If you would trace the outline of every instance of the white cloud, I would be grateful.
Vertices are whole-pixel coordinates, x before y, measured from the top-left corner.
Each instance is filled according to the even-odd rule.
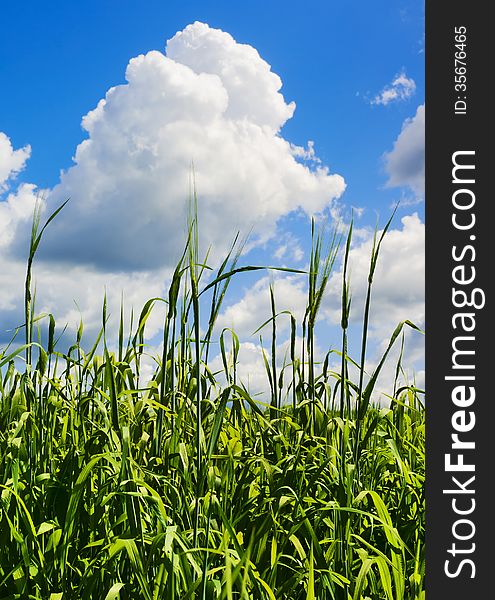
[[[416,213],[401,218],[402,229],[389,229],[382,243],[375,273],[372,291],[370,327],[374,337],[384,343],[401,320],[408,319],[420,326],[424,325],[424,290],[425,254],[424,250],[425,226]],[[352,296],[351,321],[361,324],[366,293],[370,259],[373,243],[373,233],[369,232],[364,240],[360,239],[356,245],[352,247],[350,255],[350,283]],[[338,270],[333,274],[329,283],[329,294],[324,309],[331,322],[338,322],[340,318],[340,295],[342,276],[342,271]]]
[[[41,261],[35,261],[33,273],[33,285],[36,289],[36,314],[53,313],[60,332],[66,324],[70,332],[74,332],[82,318],[87,344],[91,343],[102,324],[102,312],[103,300],[106,294],[108,310],[108,331],[110,339],[117,336],[121,300],[124,300],[126,324],[130,321],[130,311],[134,308],[134,327],[142,307],[149,298],[164,296],[167,273],[156,272],[124,273],[99,272],[85,265],[74,265],[52,264]],[[25,261],[0,253],[0,310],[2,318],[0,330],[0,345],[11,338],[11,332],[24,322],[23,289],[26,269]],[[163,304],[158,303],[147,324],[147,340],[159,331],[163,322]],[[46,323],[41,322],[41,326],[46,329]]]
[[[269,339],[265,339],[263,346],[258,342],[246,341],[240,342],[237,360],[237,382],[243,384],[260,402],[270,402],[270,388],[263,353],[271,365],[271,347]],[[424,368],[424,339],[420,334],[404,329],[405,337],[402,365],[397,381],[397,387],[413,384],[424,390],[425,373]],[[401,340],[398,339],[381,370],[373,392],[372,400],[386,406],[391,402],[387,396],[393,395],[397,363],[401,349]],[[279,377],[284,367],[284,387],[281,395],[285,402],[290,402],[290,391],[287,386],[291,383],[292,373],[290,367],[290,341],[285,338],[276,346],[276,363]],[[321,345],[325,336],[316,337],[315,346],[316,370],[319,374],[326,353],[331,347],[327,344]],[[375,348],[368,352],[364,382],[366,384],[381,358],[381,353]],[[219,382],[225,382],[224,367],[221,354],[216,354],[209,364],[211,371],[216,373]],[[331,354],[328,366],[329,371],[340,373],[341,367],[340,360],[336,354]],[[349,378],[357,383],[359,379],[358,370],[350,363],[349,368]],[[304,341],[298,336],[295,343],[296,357],[300,359]],[[233,368],[228,335],[225,340],[230,368]],[[330,384],[336,384],[332,377]],[[358,355],[352,358],[359,359]]]
[[[223,117],[233,121],[246,121],[262,126],[267,126],[274,131],[278,131],[293,114],[295,107],[295,103],[286,104],[279,91],[282,86],[281,78],[271,71],[269,64],[262,59],[254,47],[244,44],[239,44],[227,33],[202,23],[196,22],[175,35],[167,44],[167,56],[177,63],[190,67],[195,74],[206,73],[213,74],[219,78],[227,103]]]
[[[344,179],[321,165],[310,142],[306,149],[295,147],[279,133],[285,122],[292,117],[296,105],[286,102],[280,91],[282,82],[253,47],[237,43],[229,34],[195,22],[168,42],[165,54],[155,50],[131,59],[126,70],[126,84],[110,88],[102,101],[83,118],[82,124],[88,136],[76,149],[73,166],[61,174],[60,182],[51,190],[46,190],[44,218],[70,196],[70,202],[47,229],[36,262],[39,309],[54,312],[59,323],[79,321],[76,301],[89,328],[96,328],[101,321],[101,299],[106,285],[110,310],[117,314],[121,291],[137,311],[144,300],[163,291],[170,270],[182,248],[186,235],[186,214],[192,162],[195,174],[203,250],[212,245],[211,263],[224,254],[237,230],[252,231],[251,246],[264,243],[277,232],[277,221],[294,210],[310,215],[326,210],[345,189]],[[22,290],[31,217],[37,190],[33,184],[25,184],[0,204],[0,266],[2,281],[0,304],[5,310],[2,328],[21,324]],[[20,170],[29,156],[29,147],[14,151],[6,135],[0,140],[6,149],[2,182]]]
[[[369,102],[374,105],[383,105],[385,106],[392,102],[406,100],[412,96],[416,89],[416,85],[413,79],[407,77],[404,71],[402,71],[395,76],[392,82],[388,85]]]
[[[128,305],[138,310],[149,297],[163,295],[168,275],[184,240],[188,185],[192,160],[196,177],[201,228],[205,246],[213,243],[215,256],[223,254],[237,229],[253,231],[255,242],[261,244],[275,235],[277,221],[295,209],[310,214],[334,207],[345,186],[342,177],[330,174],[317,158],[312,142],[305,148],[295,147],[281,136],[281,128],[294,112],[294,103],[286,103],[280,91],[281,81],[252,46],[237,44],[230,35],[197,22],[176,35],[168,44],[166,55],[156,51],[131,59],[126,72],[127,84],[111,88],[97,107],[82,119],[88,137],[76,149],[74,166],[64,173],[55,189],[45,192],[48,213],[70,196],[71,201],[48,229],[35,268],[38,312],[54,312],[58,324],[76,327],[81,315],[89,336],[100,327],[102,298],[106,289],[108,306],[116,324],[122,291]],[[374,288],[372,331],[377,344],[381,344],[402,317],[423,321],[423,225],[415,215],[402,219],[403,228],[389,233],[383,247]],[[2,329],[22,324],[22,293],[30,219],[38,191],[33,184],[24,184],[0,203],[0,304]],[[270,315],[269,277],[264,277],[220,315],[217,327],[232,327],[245,339]],[[301,322],[306,304],[305,278],[277,275],[274,279],[278,311],[290,309]],[[353,317],[362,318],[357,309],[363,301],[371,241],[363,233],[353,251]],[[266,376],[258,344],[244,341],[241,347],[242,374],[256,390],[266,389]],[[3,133],[4,160],[0,164],[0,183],[5,183],[24,167],[30,148],[15,149]],[[321,316],[331,320],[338,305],[340,282],[332,278]],[[280,238],[276,253],[280,261],[294,253],[301,259],[301,250],[291,237]],[[281,358],[288,333],[288,316],[278,319]],[[161,318],[158,310],[150,323],[150,334],[159,329]]]
[[[425,226],[416,213],[401,218],[402,228],[389,230],[384,239],[380,251],[372,289],[368,347],[366,369],[369,374],[373,371],[387,347],[393,332],[399,323],[407,319],[423,330],[425,325],[425,254],[424,250]],[[351,354],[355,359],[359,359],[361,335],[370,259],[373,243],[373,233],[369,231],[365,237],[362,231],[350,253],[350,281],[351,297],[350,332],[352,345]],[[403,364],[407,381],[410,385],[415,377],[418,387],[424,387],[424,336],[406,326],[404,330],[406,338]],[[336,324],[340,319],[340,299],[342,280],[342,270],[338,269],[332,276],[329,285],[329,291],[322,308],[323,313],[329,321]],[[376,391],[391,394],[395,375],[395,369],[401,342],[397,340],[377,382]],[[383,397],[382,402],[388,403]]]
[[[9,194],[6,199],[0,202],[0,249],[3,247],[8,247],[15,237],[17,226],[21,224],[31,223],[34,209],[38,195],[35,184],[22,184],[16,191]]]
[[[299,158],[305,161],[316,164],[321,164],[321,159],[318,158],[315,151],[314,142],[309,140],[307,144],[307,148],[302,147],[294,145],[291,145],[292,151],[294,156]]]
[[[269,401],[269,385],[266,370],[263,359],[262,348],[260,344],[256,344],[252,342],[242,342],[239,348],[237,374],[238,381],[244,385],[252,395],[259,395],[259,399],[265,402]],[[224,367],[221,354],[217,354],[211,361],[209,366],[212,372],[218,373],[218,381],[225,381],[224,371]]]
[[[4,191],[7,187],[7,180],[14,177],[24,168],[26,162],[30,155],[31,149],[29,145],[27,145],[20,149],[14,150],[10,139],[5,133],[0,131],[0,193]]]
[[[376,366],[387,347],[391,336],[398,323],[407,319],[424,329],[424,277],[425,263],[424,246],[425,226],[416,213],[402,218],[400,227],[389,230],[382,244],[372,290],[366,370],[370,374]],[[224,309],[218,320],[218,327],[232,327],[246,345],[244,351],[245,364],[239,373],[249,375],[253,389],[267,394],[268,386],[259,345],[249,336],[270,314],[269,277],[263,277],[247,290],[239,301]],[[349,353],[355,360],[359,360],[361,333],[370,259],[373,243],[373,231],[357,229],[350,255],[350,283],[352,300],[349,336]],[[338,265],[331,277],[322,303],[317,331],[318,346],[327,350],[331,347],[339,346],[340,334],[342,270]],[[300,324],[304,315],[307,299],[307,282],[304,276],[280,275],[274,281],[277,311],[291,310]],[[406,327],[403,365],[406,376],[399,379],[412,385],[414,378],[418,387],[424,387],[424,336]],[[383,393],[391,395],[401,340],[397,340],[382,371],[376,386],[375,401]],[[282,364],[289,334],[289,320],[283,315],[277,319],[279,345],[277,350],[278,364]],[[268,326],[262,335],[269,346],[271,331]],[[325,351],[318,350],[317,359],[321,360]],[[389,404],[383,396],[380,402]],[[335,362],[334,369],[339,370],[339,365]]]
[[[285,234],[279,236],[278,244],[273,254],[274,258],[280,261],[285,260],[289,262],[291,266],[301,261],[304,257],[304,251],[300,244],[298,239],[290,232],[286,232]]]
[[[404,328],[404,346],[402,350],[401,369],[397,374],[397,367],[401,352],[402,337],[398,338],[389,353],[386,360],[382,366],[374,387],[372,397],[372,401],[384,406],[388,406],[394,391],[394,386],[396,382],[396,389],[406,386],[414,386],[424,391],[425,383],[424,356],[424,336],[408,328]],[[385,349],[369,348],[365,363],[364,385],[366,385],[380,362]],[[349,377],[351,381],[358,382],[359,378],[359,371],[354,365],[349,364]],[[340,372],[340,362],[334,362],[330,364],[330,369]],[[359,361],[359,355],[352,356]]]
[[[424,244],[425,236],[425,226],[416,213],[401,218],[401,227],[389,229],[382,243],[373,282],[371,304],[370,334],[376,346],[384,350],[393,331],[400,321],[407,319],[424,328],[425,260]],[[302,323],[307,301],[307,277],[303,275],[280,275],[274,276],[264,276],[246,290],[240,300],[224,308],[217,321],[217,328],[229,327],[234,329],[241,339],[247,339],[271,315],[269,285],[273,284],[277,312],[288,310],[295,315],[297,322]],[[358,229],[355,233],[349,261],[350,285],[352,299],[350,320],[353,325],[362,324],[367,287],[370,260],[373,244],[373,231]],[[342,265],[337,265],[330,277],[320,311],[320,320],[337,325],[341,322]],[[277,322],[280,333],[288,334],[288,320],[281,316]]]
[[[70,203],[47,233],[42,253],[45,258],[90,264],[102,270],[146,270],[173,264],[184,240],[189,180],[193,162],[197,190],[203,250],[212,245],[214,258],[223,255],[237,229],[252,231],[252,243],[263,243],[275,234],[278,220],[292,211],[301,210],[309,215],[323,211],[345,190],[345,180],[318,163],[311,143],[307,149],[296,148],[281,136],[280,129],[294,112],[294,103],[287,104],[280,92],[281,80],[251,46],[237,43],[229,34],[195,22],[175,35],[167,44],[166,55],[156,50],[132,59],[126,70],[127,84],[111,88],[97,106],[84,117],[83,126],[89,137],[77,147],[74,166],[62,175],[61,180],[46,200],[52,209],[70,196]]]
[[[218,318],[216,326],[219,331],[225,327],[232,328],[241,339],[249,338],[271,315],[270,282],[273,286],[276,308],[276,312],[289,311],[294,315],[299,324],[302,320],[306,306],[307,296],[304,276],[293,275],[273,278],[267,276],[260,279],[250,288],[246,290],[242,298],[237,302],[225,308]],[[287,332],[289,328],[289,315],[282,315],[276,319],[279,332]],[[271,336],[271,328],[261,331],[264,338]]]
[[[425,105],[421,104],[418,108],[414,117],[404,120],[401,132],[395,142],[392,150],[384,155],[385,168],[389,178],[387,184],[390,187],[408,186],[418,197],[424,195],[425,181]]]
[[[271,349],[270,342],[256,343],[249,341],[239,343],[239,351],[237,361],[237,381],[246,387],[249,391],[258,401],[268,403],[270,399],[270,385],[263,355],[271,364]],[[282,401],[290,401],[288,387],[292,377],[292,369],[287,368],[290,364],[290,340],[284,340],[276,346],[277,379],[279,383],[281,374],[283,378]],[[225,380],[222,356],[218,354],[211,360],[210,365],[211,370],[218,373],[218,380],[221,382]],[[298,336],[295,341],[296,355],[300,360],[303,340]],[[316,361],[322,361],[323,352],[316,342],[314,350]],[[232,355],[229,351],[228,340],[226,338],[226,345],[229,363],[229,368],[232,368]]]

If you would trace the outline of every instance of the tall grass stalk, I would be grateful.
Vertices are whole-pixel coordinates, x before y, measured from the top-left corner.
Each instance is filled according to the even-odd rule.
[[[352,225],[342,249],[336,236],[325,237],[312,226],[313,246],[309,264],[307,306],[301,323],[288,311],[277,312],[276,287],[270,287],[270,311],[257,333],[269,336],[263,344],[271,393],[254,397],[239,374],[240,342],[233,330],[216,331],[216,322],[232,279],[266,267],[239,266],[242,244],[237,239],[214,274],[201,259],[195,190],[185,249],[172,276],[167,297],[150,299],[126,327],[123,300],[116,334],[111,330],[107,304],[103,302],[102,325],[92,345],[86,347],[82,321],[71,346],[64,328],[57,328],[54,315],[36,315],[32,287],[34,257],[46,225],[40,227],[40,209],[35,212],[26,280],[25,344],[10,343],[0,354],[0,598],[67,600],[156,600],[160,599],[320,600],[424,600],[424,407],[417,386],[398,383],[402,350],[386,406],[376,404],[376,382],[394,345],[402,339],[407,322],[399,323],[382,358],[368,376],[365,370],[372,283],[379,249],[386,236],[377,237],[372,253],[359,363],[349,357],[348,332],[351,302],[349,271]],[[340,351],[329,349],[322,363],[317,361],[315,340],[317,317],[339,251],[343,265]],[[143,381],[145,361],[149,361],[146,330],[151,314],[165,304],[161,353],[150,381]],[[283,365],[276,358],[280,319],[290,319],[289,346]],[[223,372],[213,372],[210,357],[219,347]],[[303,332],[301,348],[296,333]]]

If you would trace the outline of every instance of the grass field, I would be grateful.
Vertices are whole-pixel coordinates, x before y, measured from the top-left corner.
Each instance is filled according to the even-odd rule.
[[[38,212],[35,216],[26,281],[25,323],[13,344],[0,354],[0,598],[59,600],[251,599],[256,600],[367,599],[406,600],[424,599],[424,442],[425,414],[420,390],[391,381],[387,407],[375,405],[374,387],[389,350],[373,372],[365,373],[367,338],[373,276],[383,235],[377,236],[370,262],[369,289],[363,319],[362,349],[353,362],[346,352],[350,299],[347,268],[352,230],[341,246],[335,237],[328,245],[313,229],[313,246],[308,275],[308,302],[303,324],[289,314],[276,314],[276,298],[272,295],[272,312],[261,331],[268,338],[266,355],[267,397],[252,397],[237,374],[239,341],[233,332],[223,331],[220,342],[224,368],[221,374],[210,370],[215,323],[231,279],[255,267],[239,267],[239,248],[233,250],[214,275],[198,260],[197,222],[191,219],[187,245],[170,285],[163,328],[163,351],[151,381],[145,381],[141,374],[147,351],[145,336],[147,319],[161,299],[149,300],[128,332],[122,317],[119,332],[107,331],[107,309],[103,306],[102,330],[94,346],[83,348],[82,325],[71,347],[58,350],[54,316],[35,316],[31,279],[33,260],[42,235]],[[344,261],[340,350],[317,362],[314,355],[316,319],[323,295],[338,251]],[[274,358],[279,319],[291,319],[290,351],[285,365],[278,364]],[[405,321],[392,334],[389,349],[400,342]],[[303,343],[299,345],[296,331],[303,331]]]

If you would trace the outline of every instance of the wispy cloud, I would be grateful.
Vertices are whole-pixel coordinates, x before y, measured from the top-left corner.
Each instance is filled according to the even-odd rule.
[[[385,106],[392,102],[403,101],[408,99],[415,93],[416,87],[415,81],[411,78],[407,77],[404,70],[395,76],[391,84],[385,86],[381,92],[373,97],[369,102],[373,105],[381,105]]]

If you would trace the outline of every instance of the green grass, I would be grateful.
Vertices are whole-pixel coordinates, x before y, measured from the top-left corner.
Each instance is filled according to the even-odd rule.
[[[107,345],[107,309],[103,307],[103,327],[93,348],[82,348],[82,325],[68,351],[58,351],[54,316],[35,317],[31,278],[32,263],[43,232],[36,213],[26,283],[25,345],[7,347],[0,355],[0,599],[92,600],[219,599],[287,600],[334,599],[406,600],[424,599],[424,439],[425,415],[420,391],[411,386],[399,388],[391,381],[389,407],[374,406],[375,383],[390,349],[410,322],[398,324],[386,353],[374,372],[365,375],[367,334],[373,276],[382,238],[376,239],[370,262],[369,291],[365,309],[360,363],[352,363],[346,351],[351,292],[344,267],[340,352],[329,353],[321,364],[314,359],[314,337],[318,311],[339,247],[338,240],[313,232],[313,248],[308,276],[308,304],[303,323],[297,323],[293,315],[276,312],[276,299],[272,289],[272,311],[260,332],[271,335],[265,358],[269,396],[262,401],[251,396],[237,374],[239,342],[234,332],[223,331],[220,340],[214,339],[215,323],[232,277],[259,267],[238,267],[240,249],[236,244],[208,284],[203,283],[206,267],[198,261],[197,221],[191,218],[188,243],[173,276],[167,298],[149,300],[129,332],[121,319],[115,349]],[[145,330],[150,313],[164,301],[167,307],[163,330],[163,352],[151,381],[145,383],[140,375],[146,353]],[[279,320],[290,318],[290,343],[286,364],[278,365],[274,357]],[[220,341],[224,373],[212,373],[209,358],[212,342]],[[342,249],[347,266],[352,229]],[[296,347],[297,328],[303,330],[303,348]],[[358,372],[357,381],[350,381],[348,372]],[[329,368],[338,360],[339,370]]]

